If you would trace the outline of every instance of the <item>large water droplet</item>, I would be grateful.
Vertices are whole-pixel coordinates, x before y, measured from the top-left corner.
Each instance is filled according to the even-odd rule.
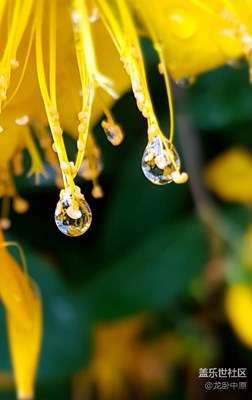
[[[90,226],[92,221],[92,215],[91,210],[88,204],[83,195],[79,194],[80,198],[76,198],[73,200],[71,193],[67,190],[63,190],[61,193],[60,199],[56,206],[55,215],[55,222],[59,230],[65,235],[74,237],[79,236],[86,232]]]
[[[191,86],[195,83],[196,79],[194,76],[187,76],[189,77],[185,77],[181,79],[175,80],[175,84],[179,87],[185,89],[189,88]]]
[[[163,185],[168,183],[173,182],[172,173],[180,169],[180,160],[178,155],[173,145],[169,142],[167,138],[163,137],[155,136],[151,142],[147,146],[144,152],[142,159],[142,169],[144,174],[149,181],[155,184],[159,185]]]

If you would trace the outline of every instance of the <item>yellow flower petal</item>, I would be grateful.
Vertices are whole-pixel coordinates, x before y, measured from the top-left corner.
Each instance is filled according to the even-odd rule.
[[[205,173],[205,178],[207,186],[217,194],[221,199],[231,202],[235,202],[247,205],[252,205],[252,187],[251,183],[252,179],[252,155],[247,150],[238,148],[232,148],[215,159],[207,166]]]
[[[181,79],[184,77],[190,77],[217,67],[224,64],[228,61],[243,55],[246,51],[243,42],[250,28],[249,19],[251,16],[251,9],[248,2],[244,1],[231,0],[227,1],[217,0],[190,0],[186,1],[180,0],[172,0],[160,1],[155,4],[155,10],[153,10],[153,3],[147,0],[141,0],[137,2],[137,13],[139,9],[140,17],[144,14],[143,18],[143,26],[147,35],[150,32],[144,21],[147,17],[152,28],[156,32],[160,39],[164,47],[166,64],[171,74],[174,79]],[[136,4],[134,0],[130,0],[133,9]],[[242,27],[244,30],[242,34]]]
[[[147,120],[147,148],[161,146],[166,155],[156,154],[151,162],[149,153],[142,168],[147,179],[156,184],[183,183],[187,181],[187,173],[180,173],[180,162],[172,148],[174,128],[172,100],[168,72],[175,80],[192,81],[197,74],[210,70],[243,55],[251,65],[252,32],[250,23],[252,14],[251,2],[243,0],[163,0],[154,5],[148,0],[116,0],[112,2],[108,0],[37,0],[14,1],[2,0],[0,6],[1,41],[0,48],[0,130],[4,135],[1,140],[4,155],[0,161],[0,176],[7,171],[11,180],[10,161],[21,148],[27,148],[32,160],[31,173],[41,173],[42,165],[38,151],[25,126],[31,125],[48,160],[61,172],[65,191],[70,190],[69,202],[75,201],[75,177],[94,152],[92,146],[88,146],[88,137],[93,126],[102,113],[109,119],[110,109],[116,99],[128,89],[130,80],[138,109]],[[170,130],[168,139],[161,131],[151,99],[139,37],[141,32],[150,38],[158,55],[159,65],[157,69],[163,76],[167,94],[170,113]],[[63,133],[64,129],[75,138],[77,154],[75,161],[69,161]],[[0,179],[1,192],[0,197],[16,197],[16,190],[13,185],[7,190],[5,181]],[[148,171],[155,166],[163,171],[160,179],[156,179],[155,174]],[[47,136],[45,129],[49,125],[51,132],[51,140]],[[99,169],[95,168],[97,174],[92,185],[96,187]],[[59,229],[67,235],[74,230],[63,231],[58,223]],[[172,171],[165,166],[169,159]],[[91,225],[89,221],[82,233]],[[244,195],[243,202],[248,202]]]
[[[33,306],[35,295],[26,273],[21,270],[20,267],[16,261],[8,252],[5,247],[1,246],[4,242],[3,232],[0,230],[0,296],[7,310],[20,325],[27,328],[31,326],[32,322]]]
[[[2,231],[0,229],[0,297],[6,307],[6,311],[8,326],[9,341],[18,395],[18,399],[28,400],[33,398],[33,389],[41,343],[42,329],[42,312],[40,299],[38,295],[36,287],[30,281],[26,272],[21,270],[14,258],[6,251],[6,246],[15,244],[11,242],[5,242]],[[24,254],[21,253],[21,259]]]
[[[26,400],[33,399],[34,385],[36,374],[39,354],[40,352],[42,332],[42,312],[40,298],[34,294],[32,304],[30,304],[32,313],[30,326],[26,327],[17,320],[12,313],[7,312],[8,332],[12,361],[16,384],[18,400]]]
[[[225,308],[227,316],[235,332],[242,342],[249,347],[252,348],[252,287],[246,284],[235,284],[227,289],[225,300]]]

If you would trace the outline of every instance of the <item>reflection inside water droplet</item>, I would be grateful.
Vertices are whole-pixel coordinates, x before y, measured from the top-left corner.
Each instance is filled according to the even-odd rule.
[[[60,199],[57,204],[55,212],[55,222],[59,230],[65,235],[74,237],[79,236],[86,232],[90,226],[92,221],[92,215],[91,210],[87,202],[84,198],[84,196],[79,193],[76,193],[77,197],[73,200],[71,193],[67,190],[62,190],[61,193]]]
[[[163,185],[172,182],[172,172],[179,171],[180,167],[180,160],[178,155],[173,145],[169,142],[167,138],[163,137],[155,136],[152,140],[147,146],[144,152],[142,159],[142,169],[144,174],[149,181],[155,184],[159,185]]]

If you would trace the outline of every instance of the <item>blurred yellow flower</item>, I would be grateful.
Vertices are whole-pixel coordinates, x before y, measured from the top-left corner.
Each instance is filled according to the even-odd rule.
[[[0,390],[3,391],[8,391],[9,389],[13,389],[14,385],[14,382],[13,377],[10,373],[6,372],[0,371]]]
[[[74,400],[80,400],[84,398],[89,398],[93,388],[97,394],[97,399],[102,400],[108,400],[112,398],[121,399],[127,399],[131,398],[132,392],[137,393],[143,398],[147,398],[151,394],[155,393],[167,387],[171,378],[171,374],[169,370],[169,366],[179,360],[181,356],[182,344],[179,338],[173,333],[165,333],[160,337],[152,341],[144,339],[144,332],[148,325],[148,317],[142,315],[110,323],[96,326],[93,335],[93,351],[91,361],[87,369],[81,371],[74,377],[73,394]]]
[[[252,155],[248,150],[240,148],[231,148],[213,160],[207,167],[205,173],[205,178],[207,186],[221,198],[226,201],[240,203],[251,207],[252,201]]]
[[[16,244],[12,242],[5,242],[1,229],[0,231],[0,298],[5,306],[7,319],[9,340],[18,398],[19,400],[23,399],[27,400],[33,398],[33,389],[41,341],[42,329],[42,315],[40,299],[34,285],[30,281],[26,271],[22,271],[16,261],[5,248]]]
[[[243,283],[238,283],[228,287],[225,298],[225,308],[227,316],[235,332],[241,341],[246,345],[252,349],[252,289],[251,285]]]
[[[215,68],[242,55],[249,57],[249,52],[247,48],[251,47],[250,27],[251,9],[251,3],[246,0],[190,0],[186,1],[180,0],[164,0],[156,3],[153,11],[153,4],[146,0],[139,0],[135,8],[140,15],[145,13],[146,17],[142,17],[143,25],[146,20],[150,21],[152,30],[159,33],[161,40],[164,45],[164,54],[167,68],[174,79],[183,86],[185,79],[193,78],[198,74]],[[131,4],[135,4],[134,0],[130,0]],[[148,30],[145,25],[146,33]]]

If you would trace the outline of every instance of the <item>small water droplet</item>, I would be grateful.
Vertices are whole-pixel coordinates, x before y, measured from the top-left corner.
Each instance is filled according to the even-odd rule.
[[[168,140],[167,138],[163,137],[155,136],[151,142],[147,146],[144,152],[142,159],[142,169],[144,174],[149,181],[155,184],[159,185],[163,185],[169,183],[173,181],[172,172],[179,170],[180,166],[180,160],[175,148]],[[173,161],[170,159],[173,158]]]
[[[197,30],[197,23],[195,19],[192,14],[185,9],[178,9],[176,6],[176,9],[170,11],[170,14],[168,18],[169,20],[167,27],[176,38],[184,40],[191,38],[196,32]]]
[[[93,187],[92,192],[92,196],[97,199],[99,199],[103,197],[104,197],[104,193],[102,187],[98,184],[97,184]]]
[[[124,137],[123,134],[122,130],[120,126],[114,123],[111,123],[106,121],[102,121],[101,125],[105,133],[107,138],[110,142],[112,145],[117,146],[122,142]]]
[[[87,231],[91,224],[92,220],[92,215],[91,210],[87,202],[84,198],[73,199],[71,193],[67,190],[62,189],[60,199],[56,206],[55,215],[55,222],[59,230],[64,234],[68,236],[76,237],[81,235]]]
[[[196,79],[194,76],[188,76],[190,77],[185,77],[181,79],[177,80],[175,80],[175,84],[180,88],[186,89],[193,85],[195,83]]]

